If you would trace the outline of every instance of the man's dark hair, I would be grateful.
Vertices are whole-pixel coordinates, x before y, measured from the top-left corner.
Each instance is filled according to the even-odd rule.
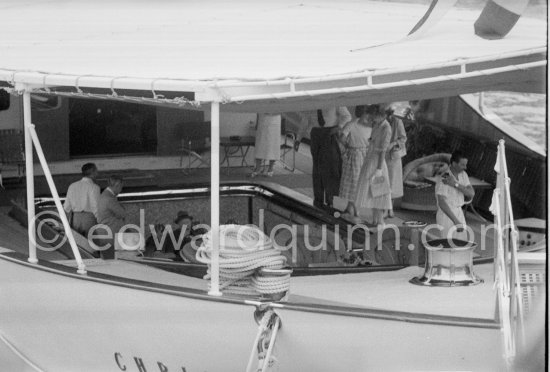
[[[395,111],[395,107],[392,105],[387,105],[385,109],[385,112],[387,116],[389,116],[393,115]]]
[[[358,118],[360,118],[365,112],[366,105],[357,105],[355,108],[355,116]]]
[[[122,183],[123,181],[122,177],[121,177],[117,175],[113,175],[109,177],[109,182],[108,180],[109,187],[113,187],[117,185],[118,183]]]
[[[385,116],[385,111],[383,107],[379,104],[372,104],[365,107],[365,113],[372,115]]]
[[[458,163],[461,159],[467,159],[467,158],[463,152],[459,150],[457,150],[453,152],[451,156],[450,161],[451,165],[454,161],[454,163]]]
[[[86,163],[81,167],[81,171],[83,176],[88,177],[95,171],[93,170],[97,170],[97,168],[95,164],[93,163]]]
[[[193,216],[189,215],[187,211],[178,211],[177,215],[174,221],[175,224],[178,224],[181,220],[186,219],[193,221]]]

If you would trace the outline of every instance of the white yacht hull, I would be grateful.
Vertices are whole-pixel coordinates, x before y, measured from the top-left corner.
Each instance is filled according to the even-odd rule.
[[[165,286],[152,287],[150,283],[111,281],[107,278],[87,278],[45,267],[36,268],[12,258],[0,257],[0,332],[3,341],[0,347],[0,366],[16,366],[17,370],[35,370],[30,363],[45,371],[245,371],[257,328],[253,315],[255,308],[243,301],[208,297],[195,290],[184,292]],[[497,371],[504,369],[500,328],[490,322],[469,324],[438,319],[401,317],[395,312],[367,312],[360,308],[343,311],[329,305],[315,308],[298,305],[294,302],[277,309],[283,326],[277,336],[275,352],[281,371],[422,370],[464,370]]]
[[[0,280],[3,284],[0,288],[0,331],[15,348],[44,371],[157,371],[215,371],[244,370],[257,327],[253,317],[254,308],[215,301],[208,301],[117,285],[109,285],[100,282],[66,276],[0,260]]]

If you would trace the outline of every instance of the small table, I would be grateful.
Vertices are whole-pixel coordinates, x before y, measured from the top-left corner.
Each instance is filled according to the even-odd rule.
[[[235,138],[227,137],[220,137],[220,145],[223,149],[224,153],[223,159],[220,165],[223,166],[224,163],[227,162],[227,170],[230,166],[230,158],[237,158],[241,159],[241,166],[249,166],[246,160],[246,157],[251,146],[255,146],[255,137],[251,136],[246,136],[242,137]]]

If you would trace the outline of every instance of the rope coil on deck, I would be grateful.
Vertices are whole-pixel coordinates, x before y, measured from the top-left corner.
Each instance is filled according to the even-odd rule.
[[[256,227],[240,225],[220,225],[220,248],[219,252],[220,280],[220,288],[228,293],[251,295],[265,294],[267,295],[287,292],[290,287],[290,270],[282,270],[286,265],[286,257],[273,247],[271,239]],[[208,265],[208,270],[205,279],[209,279],[211,275],[211,267],[212,241],[210,232],[204,236],[203,243],[196,253],[197,260]]]

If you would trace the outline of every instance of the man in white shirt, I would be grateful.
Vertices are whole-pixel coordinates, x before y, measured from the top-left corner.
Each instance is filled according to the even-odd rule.
[[[64,206],[64,210],[69,216],[69,220],[72,228],[81,234],[87,236],[89,229],[97,223],[98,207],[98,202],[100,194],[100,187],[94,182],[98,174],[98,170],[95,164],[91,163],[86,163],[81,167],[83,178],[71,184],[68,189]]]
[[[465,198],[471,201],[475,193],[473,188],[470,183],[468,176],[466,172],[468,159],[459,151],[455,151],[451,156],[449,169],[437,179],[435,190],[438,208],[437,210],[436,221],[441,229],[441,237],[446,238],[450,237],[462,240],[467,240],[466,222],[462,207],[465,203]],[[448,233],[452,229],[451,236]]]
[[[338,138],[339,130],[348,122],[353,118],[346,107],[333,107],[317,111],[317,126],[312,126],[310,122],[306,130],[311,130],[311,151],[313,163],[312,175],[313,181],[314,205],[319,207],[332,206],[333,202],[333,197],[339,195],[342,164],[340,145]]]
[[[301,112],[299,113],[301,120],[296,140],[300,142],[303,137],[310,138],[311,129],[321,127],[328,128],[337,126],[341,128],[348,122],[352,120],[352,116],[346,106],[342,106],[340,107],[331,107],[331,108],[313,111]],[[322,119],[323,123],[320,123]]]

